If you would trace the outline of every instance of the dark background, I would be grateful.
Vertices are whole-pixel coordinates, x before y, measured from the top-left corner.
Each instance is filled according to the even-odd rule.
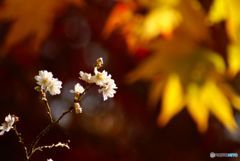
[[[9,54],[0,59],[0,119],[2,123],[6,115],[10,113],[19,116],[20,120],[17,125],[28,145],[34,138],[49,122],[44,105],[41,101],[38,93],[34,90],[35,84],[34,76],[38,74],[39,70],[45,69],[53,72],[54,76],[60,79],[63,83],[62,96],[48,96],[55,118],[70,106],[73,101],[73,96],[69,92],[78,80],[80,70],[92,72],[96,58],[103,57],[105,64],[104,68],[113,76],[118,87],[117,94],[113,99],[103,102],[102,97],[97,93],[97,89],[92,88],[83,99],[83,113],[79,115],[75,114],[70,114],[42,140],[40,144],[49,144],[71,140],[69,150],[59,148],[35,154],[31,161],[43,161],[50,157],[55,161],[161,161],[198,161],[213,160],[209,156],[209,152],[238,152],[240,140],[238,135],[231,135],[211,116],[209,128],[205,134],[199,133],[188,113],[184,110],[179,114],[164,128],[157,127],[156,121],[159,111],[158,106],[154,109],[147,106],[147,100],[148,84],[141,82],[126,84],[126,74],[133,69],[145,57],[141,55],[134,55],[129,54],[124,40],[119,33],[115,33],[108,39],[103,39],[101,33],[107,17],[114,3],[112,0],[92,0],[87,2],[89,6],[83,10],[70,7],[56,19],[52,32],[42,46],[39,52],[35,55],[30,53],[25,42],[12,49]],[[24,151],[12,131],[0,137],[0,161],[21,161],[24,156]],[[9,23],[1,23],[0,27],[1,43],[9,30]],[[235,160],[224,158],[215,158],[214,160]],[[203,1],[207,7],[210,1]]]

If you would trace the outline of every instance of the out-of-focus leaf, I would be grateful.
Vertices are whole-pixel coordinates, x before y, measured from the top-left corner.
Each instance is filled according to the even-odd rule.
[[[240,7],[240,1],[236,0],[229,0],[225,1],[221,0],[214,0],[209,13],[209,18],[210,22],[215,23],[225,20],[227,25],[227,32],[231,40],[231,42],[228,46],[228,52],[227,59],[229,67],[229,73],[231,77],[233,77],[239,72],[240,68],[240,46],[239,48],[240,42],[239,36],[240,26],[240,11],[239,13]]]
[[[150,0],[152,1],[146,0],[139,0],[138,2],[141,4],[139,5],[146,6],[153,8],[157,5],[159,6],[163,6],[174,7],[178,5],[180,1],[181,0],[166,0],[168,1],[164,0]]]
[[[177,7],[182,16],[182,22],[179,27],[179,30],[187,36],[191,38],[193,42],[194,41],[198,41],[197,42],[201,41],[206,40],[208,39],[208,35],[209,33],[208,28],[206,22],[206,15],[203,9],[197,0],[187,0],[183,1],[180,1],[179,5]]]
[[[205,106],[207,106],[209,109],[223,125],[231,131],[235,131],[237,127],[237,124],[234,118],[230,103],[224,94],[219,88],[216,84],[216,83],[211,80],[207,80],[205,84],[202,89],[202,96]]]
[[[235,92],[237,91],[233,91],[235,90],[229,86],[231,85],[223,84],[225,85],[221,85],[221,89],[222,89],[224,93],[228,98],[231,102],[234,107],[238,110],[240,110],[240,96]]]
[[[219,22],[225,20],[227,16],[227,12],[228,12],[226,8],[227,2],[228,1],[222,0],[214,0],[209,13],[209,20],[212,22]]]
[[[1,9],[0,14],[0,20],[5,20],[12,21],[13,23],[8,34],[7,35],[4,47],[7,50],[21,41],[31,36],[33,37],[32,45],[32,49],[36,51],[38,49],[42,42],[48,35],[51,30],[54,19],[57,15],[59,11],[63,9],[67,6],[72,5],[80,6],[83,2],[80,0],[60,0],[62,1],[54,0],[5,0]]]
[[[140,29],[143,31],[142,34],[143,38],[147,40],[151,39],[161,34],[166,35],[171,35],[173,31],[179,24],[181,20],[181,16],[179,12],[174,9],[167,7],[162,7],[154,9],[146,16],[144,23],[143,21],[143,27]]]
[[[135,8],[133,4],[131,3],[118,3],[113,9],[110,14],[104,29],[103,34],[106,38],[107,37],[116,29],[123,26],[124,25],[128,25],[126,24],[130,22],[129,21],[133,18],[134,7]]]
[[[154,54],[145,61],[134,71],[127,76],[130,81],[135,81],[140,79],[149,81],[153,81],[152,87],[150,88],[149,101],[151,105],[156,104],[161,97],[162,99],[162,110],[160,113],[158,120],[159,125],[166,125],[172,117],[179,113],[184,106],[185,105],[194,121],[195,121],[200,132],[204,132],[207,130],[208,124],[209,113],[211,113],[230,131],[235,131],[237,126],[231,109],[231,104],[233,105],[240,104],[238,96],[231,91],[226,92],[225,86],[226,82],[218,81],[222,79],[226,72],[226,66],[222,57],[217,53],[207,49],[199,49],[194,52],[194,44],[192,50],[181,48],[181,43],[180,41],[179,51],[187,53],[178,55],[170,54],[172,52],[177,52],[172,48],[168,47],[167,53],[159,54]],[[187,54],[188,51],[194,54]],[[222,85],[220,87],[216,84]]]
[[[159,99],[162,99],[162,110],[158,118],[159,125],[165,125],[177,114],[182,110],[185,105],[193,119],[196,123],[199,131],[203,132],[207,131],[209,114],[211,113],[230,131],[234,131],[237,126],[230,106],[239,103],[236,95],[224,93],[224,88],[218,86],[227,84],[225,77],[227,72],[225,61],[221,54],[202,47],[202,45],[211,46],[211,40],[209,32],[209,25],[207,21],[207,15],[200,4],[198,0],[187,0],[183,1],[175,0],[166,1],[162,0],[155,0],[151,1],[143,0],[131,1],[135,5],[134,9],[127,10],[132,14],[117,27],[112,27],[113,30],[119,29],[125,38],[131,53],[139,46],[147,49],[153,54],[147,58],[135,69],[127,75],[127,81],[131,83],[138,80],[151,81],[153,82],[150,89],[149,100],[150,105],[157,104]],[[214,22],[218,22],[222,20],[227,20],[227,24],[229,33],[234,33],[237,28],[239,20],[235,19],[238,15],[233,18],[235,12],[239,5],[230,13],[222,10],[225,4],[228,6],[239,3],[234,0],[230,0],[226,2],[219,2],[219,0],[215,0],[213,5],[209,14],[210,21]],[[166,35],[171,35],[171,39],[166,39]],[[115,20],[118,16],[115,13]],[[110,15],[109,20],[112,20]],[[239,64],[235,62],[232,64]]]
[[[227,23],[227,30],[230,38],[235,41],[237,38],[237,32],[240,28],[240,11],[239,13],[240,7],[240,1],[238,0],[214,0],[209,13],[209,18],[210,22],[215,23],[217,23],[223,20],[225,20]]]
[[[209,60],[214,66],[217,71],[218,72],[222,74],[226,71],[226,68],[225,63],[222,57],[216,53],[211,51],[206,51],[205,55],[207,60]]]
[[[205,132],[207,129],[208,125],[208,121],[209,111],[205,104],[204,104],[201,93],[201,90],[198,84],[192,83],[187,87],[187,91],[186,100],[188,105],[187,108],[189,112],[193,119],[196,123],[200,132]]]
[[[162,80],[156,79],[151,85],[149,92],[149,97],[148,101],[150,106],[152,107],[157,104],[158,101],[163,91],[163,84],[164,84]]]
[[[228,57],[229,71],[231,76],[235,76],[240,70],[240,43],[236,44],[237,43],[232,43],[234,44],[229,45],[228,50]]]
[[[169,6],[176,6],[179,2],[181,0],[167,0],[169,1],[163,0],[156,0],[156,3],[159,4],[163,4]]]
[[[159,125],[166,125],[172,117],[173,117],[182,110],[184,103],[182,86],[180,80],[179,76],[175,74],[171,74],[167,80],[163,93],[163,98],[162,109],[160,114],[158,118],[158,121]]]

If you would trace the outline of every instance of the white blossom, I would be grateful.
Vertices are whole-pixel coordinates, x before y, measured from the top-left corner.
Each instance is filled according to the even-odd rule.
[[[75,83],[74,90],[70,90],[71,93],[80,94],[81,94],[86,90],[82,87],[84,86],[81,86],[78,82],[76,85]]]
[[[1,135],[2,135],[6,132],[8,132],[12,129],[14,124],[17,120],[17,117],[13,115],[10,115],[10,114],[5,117],[5,122],[1,124],[3,125],[0,126],[0,131],[1,129],[0,134]]]
[[[35,76],[35,78],[37,82],[37,84],[41,86],[41,89],[45,91],[45,92],[49,92],[52,95],[60,94],[61,93],[60,89],[62,88],[62,82],[57,79],[58,78],[53,78],[53,76],[52,72],[49,72],[45,70],[41,70],[40,72],[39,70],[39,75]]]
[[[115,97],[114,96],[114,95],[116,92],[117,87],[114,80],[112,79],[110,79],[102,88],[98,90],[100,94],[101,93],[102,93],[104,101],[105,101],[109,98]]]
[[[60,90],[62,87],[62,82],[55,78],[53,78],[50,83],[46,90],[52,95],[56,95],[61,93],[61,90]]]
[[[80,71],[80,79],[88,83],[94,83],[101,88],[97,91],[100,93],[102,93],[104,101],[110,98],[114,97],[114,96],[116,92],[117,87],[114,80],[110,77],[112,77],[110,73],[109,75],[108,72],[104,70],[102,71],[97,70],[102,67],[103,63],[103,59],[102,58],[98,58],[96,62],[96,65],[94,69],[94,75],[92,75],[89,73],[87,73]],[[76,93],[74,89],[74,92],[73,90],[70,92],[75,93]]]
[[[93,83],[92,76],[90,73],[88,73],[80,71],[79,73],[80,77],[79,78],[84,81],[88,83]]]
[[[48,161],[53,161],[51,158],[49,159],[46,160]]]
[[[53,77],[53,76],[52,72],[48,72],[47,70],[41,70],[40,72],[39,70],[39,75],[35,76],[35,78],[37,82],[37,84],[41,86],[42,89],[46,90],[46,89],[50,84]]]
[[[104,86],[111,78],[111,75],[109,74],[104,70],[102,72],[98,71],[98,70],[95,66],[94,70],[94,74],[95,74],[92,79],[93,79],[93,81],[96,85],[100,86]]]

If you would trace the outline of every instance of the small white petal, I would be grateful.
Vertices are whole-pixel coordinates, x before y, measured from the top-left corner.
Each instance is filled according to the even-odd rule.
[[[37,82],[37,84],[41,86],[41,88],[45,90],[49,84],[52,78],[53,78],[53,74],[52,73],[45,70],[41,70],[40,72],[39,70],[39,75],[35,76],[35,78]]]
[[[111,75],[109,74],[104,70],[101,72],[100,73],[96,67],[94,69],[94,73],[95,75],[93,76],[93,80],[96,85],[100,86],[104,86],[104,84],[105,84],[111,79]]]
[[[62,82],[55,78],[53,78],[53,76],[52,72],[49,72],[45,70],[41,70],[43,71],[39,71],[39,75],[35,76],[35,78],[37,82],[37,84],[41,86],[41,90],[42,88],[46,93],[47,91],[52,95],[60,94],[61,93],[60,89],[62,88]]]
[[[50,82],[50,83],[47,88],[46,90],[52,95],[56,95],[61,93],[61,90],[60,90],[62,87],[62,82],[55,78],[53,78]]]
[[[51,158],[49,159],[46,160],[48,161],[53,161]]]
[[[84,81],[88,83],[93,83],[92,76],[90,73],[86,73],[81,71],[79,73],[80,77],[79,78]]]
[[[1,131],[0,132],[0,136],[1,136],[6,132],[3,130]]]
[[[72,93],[82,94],[85,90],[79,83],[75,84],[74,89],[75,90],[70,90],[71,94]]]
[[[2,135],[6,132],[10,131],[13,127],[14,124],[16,120],[14,115],[10,115],[10,114],[6,116],[5,119],[5,123],[4,121],[0,127],[0,131],[1,129],[0,135]]]
[[[99,93],[102,93],[104,101],[105,101],[109,98],[115,97],[114,96],[114,95],[116,92],[117,87],[113,79],[110,79],[108,83],[104,85],[100,90],[99,88]]]

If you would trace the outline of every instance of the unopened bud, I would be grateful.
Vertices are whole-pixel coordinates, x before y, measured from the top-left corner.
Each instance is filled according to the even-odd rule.
[[[15,118],[15,122],[18,122],[19,121],[19,117],[18,117],[14,115],[12,116]]]
[[[82,109],[79,103],[77,102],[75,102],[74,105],[74,109],[76,114],[82,113]]]
[[[40,86],[36,86],[34,89],[38,92],[41,92],[41,87]]]
[[[97,69],[101,68],[103,65],[103,59],[102,58],[98,58],[96,61],[96,65]]]

